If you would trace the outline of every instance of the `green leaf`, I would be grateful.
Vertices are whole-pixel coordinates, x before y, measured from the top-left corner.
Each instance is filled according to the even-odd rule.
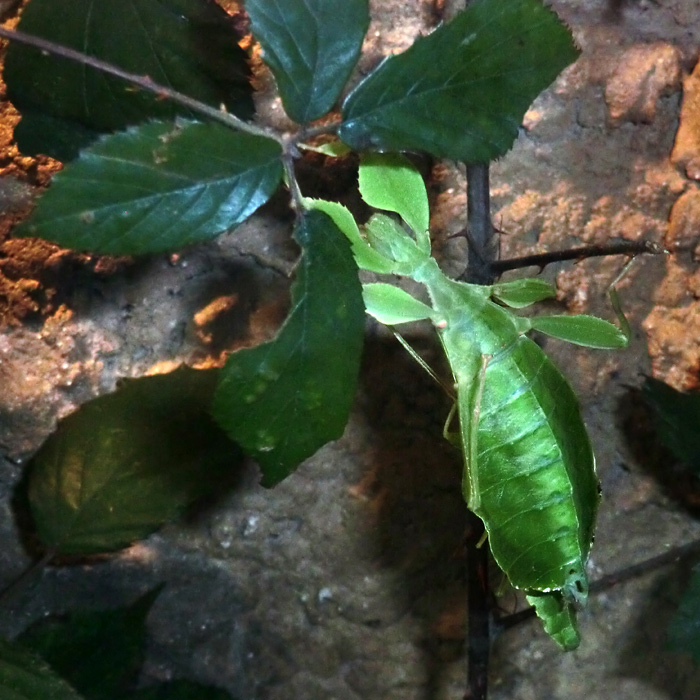
[[[700,393],[691,394],[680,392],[661,381],[647,377],[642,389],[644,398],[654,411],[656,418],[656,428],[662,442],[674,455],[697,475],[700,476]]]
[[[422,176],[409,160],[400,154],[384,154],[368,153],[363,156],[359,170],[359,187],[362,198],[372,207],[397,213],[408,225],[414,233],[421,250],[430,253],[429,216],[428,196]]]
[[[214,687],[202,685],[185,680],[177,680],[169,682],[162,683],[138,690],[130,694],[122,700],[235,700],[228,692]]]
[[[15,128],[13,134],[14,140],[23,154],[34,155],[44,153],[63,162],[67,162],[74,159],[78,154],[80,150],[99,138],[102,132],[84,126],[78,122],[70,121],[28,107],[22,110],[22,118]]]
[[[330,218],[321,212],[313,210],[304,214],[295,231],[295,238],[303,250],[292,292],[293,309],[274,340],[254,348],[239,351],[231,355],[222,371],[222,379],[215,396],[213,411],[215,417],[233,439],[261,465],[264,486],[272,486],[286,477],[302,462],[326,443],[341,436],[347,420],[357,382],[364,327],[364,310],[356,267],[346,239]]]
[[[228,111],[246,119],[252,116],[253,108],[246,53],[238,46],[239,37],[228,15],[214,3],[197,0],[139,0],[135,2],[115,0],[32,0],[23,11],[19,28],[26,32],[78,50],[181,92],[217,108],[223,104]],[[5,60],[4,76],[10,99],[24,116],[16,136],[21,151],[28,154],[44,153],[64,159],[72,159],[92,138],[95,132],[116,131],[151,118],[172,119],[176,116],[195,116],[190,110],[142,89],[135,89],[125,81],[12,41]],[[54,128],[45,128],[50,121]]]
[[[246,0],[245,7],[250,17],[253,35],[259,40],[263,50],[263,58],[275,76],[285,110],[292,119],[303,124],[323,116],[332,109],[357,61],[369,23],[368,0],[343,0],[339,2],[324,0]]]
[[[587,315],[568,316],[564,315],[554,315],[529,318],[532,328],[552,337],[582,346],[601,349],[617,349],[626,347],[628,343],[628,338],[625,333],[614,325],[602,319]]]
[[[116,550],[144,537],[178,515],[196,498],[211,491],[239,460],[235,449],[210,417],[208,412],[218,372],[181,368],[171,373],[128,380],[114,393],[94,399],[61,421],[56,431],[43,445],[30,464],[29,500],[39,536],[47,549],[68,554],[86,554]]]
[[[178,250],[185,246],[207,240],[240,223],[269,199],[281,180],[280,146],[273,140],[233,131],[219,124],[177,121],[173,123],[150,123],[101,139],[55,176],[51,186],[41,198],[31,216],[14,231],[19,235],[41,237],[72,249],[119,255],[131,255]]]
[[[578,57],[569,32],[554,14],[538,0],[477,0],[450,22],[439,27],[431,34],[418,40],[404,53],[390,57],[354,89],[343,105],[339,138],[357,150],[426,151],[436,156],[469,162],[487,162],[505,153],[512,145],[525,112],[537,95],[551,83],[560,71]]]
[[[381,323],[388,325],[393,325],[433,318],[433,309],[398,287],[384,283],[368,283],[363,286],[363,298],[367,313],[372,316]]]
[[[558,591],[550,593],[539,593],[526,596],[527,600],[535,609],[538,616],[542,621],[545,631],[565,652],[574,650],[580,645],[580,637],[577,624],[574,605],[565,599],[564,595]]]
[[[125,608],[104,611],[76,612],[60,618],[54,617],[42,619],[20,635],[19,640],[24,646],[40,656],[59,674],[89,700],[110,700],[134,681],[143,661],[146,637],[146,619],[161,587],[141,597],[133,604]]]
[[[53,672],[43,660],[16,644],[0,639],[0,697],[4,700],[81,700],[81,696],[62,679]]]
[[[692,577],[676,612],[669,625],[668,634],[668,646],[672,651],[689,654],[696,663],[700,664],[700,567],[696,567],[693,571]]]
[[[539,278],[526,278],[507,282],[499,282],[492,285],[491,289],[493,297],[502,303],[512,308],[523,308],[545,299],[555,297],[556,295],[556,290],[553,285]]]
[[[351,244],[353,254],[358,267],[365,270],[381,273],[388,273],[392,272],[394,265],[393,261],[384,257],[374,250],[363,238],[352,214],[345,206],[339,203],[330,201],[304,198],[304,206],[321,211],[330,217],[334,223],[345,235]]]

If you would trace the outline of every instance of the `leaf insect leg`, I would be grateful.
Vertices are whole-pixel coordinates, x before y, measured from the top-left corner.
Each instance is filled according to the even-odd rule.
[[[627,275],[632,266],[639,257],[635,256],[628,260],[620,272],[610,284],[607,291],[613,309],[618,319],[620,325],[620,329],[629,341],[631,334],[631,328],[622,308],[620,299],[617,290],[617,286],[622,279]]]
[[[396,330],[392,329],[392,333],[412,358],[422,367],[453,401],[456,400],[453,387],[446,384],[443,380],[439,378],[435,372],[405,339],[402,335],[397,332]],[[454,410],[452,410],[449,416],[453,415]]]
[[[465,467],[463,479],[463,491],[467,497],[468,506],[475,514],[480,507],[480,490],[478,480],[478,473],[476,469],[478,450],[477,439],[482,400],[484,392],[486,369],[493,355],[482,355],[480,370],[469,388],[469,395],[467,399],[471,405],[470,417],[468,423],[462,427],[463,445],[465,460]]]

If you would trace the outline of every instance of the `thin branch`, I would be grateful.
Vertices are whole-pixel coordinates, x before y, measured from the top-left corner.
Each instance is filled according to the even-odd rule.
[[[468,583],[466,647],[467,651],[467,691],[464,697],[469,700],[486,700],[488,693],[488,672],[491,643],[491,607],[489,597],[488,565],[489,547],[478,545],[484,530],[484,525],[478,517],[470,512],[469,517],[470,536],[466,562]],[[494,237],[495,233],[490,214],[489,164],[467,164],[467,222],[470,246],[467,267],[463,276],[468,283],[491,284],[494,280],[492,264],[498,253],[498,247]]]
[[[469,511],[469,532],[467,540],[467,635],[466,640],[468,689],[464,700],[486,700],[488,693],[488,671],[491,641],[491,603],[489,596],[488,568],[489,564],[489,546],[480,542],[484,529],[482,521]]]
[[[311,139],[321,135],[335,135],[341,124],[340,120],[328,123],[311,127],[302,127],[298,135],[297,141]]]
[[[619,584],[635,579],[659,569],[676,563],[682,560],[694,558],[700,555],[700,540],[696,540],[640,562],[591,582],[589,590],[591,594],[595,594],[607,591]],[[502,631],[509,629],[536,616],[533,608],[528,608],[504,617],[497,621],[497,628]]]
[[[601,245],[584,246],[570,249],[501,260],[491,261],[491,270],[497,274],[510,270],[533,266],[543,268],[548,264],[570,260],[581,260],[585,258],[618,255],[661,254],[667,252],[656,242],[646,241],[619,241]]]
[[[467,235],[469,243],[469,253],[466,270],[463,277],[469,283],[486,285],[493,284],[495,275],[494,264],[498,256],[498,248],[495,233],[490,214],[489,164],[466,164],[467,178]]]
[[[65,46],[23,32],[0,27],[0,37],[28,45],[47,53],[80,63],[99,71],[112,75],[153,93],[162,98],[167,98],[196,112],[224,124],[229,127],[243,131],[252,135],[270,138],[283,144],[283,137],[272,130],[244,121],[237,117],[156,82],[147,76],[135,74],[121,69],[114,65]]]

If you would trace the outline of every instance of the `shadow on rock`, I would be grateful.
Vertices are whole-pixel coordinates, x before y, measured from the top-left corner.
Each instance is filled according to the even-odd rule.
[[[690,562],[675,566],[667,575],[660,577],[652,588],[645,604],[638,612],[636,621],[632,622],[634,632],[626,635],[629,641],[620,654],[619,665],[619,675],[641,679],[658,689],[665,695],[676,700],[692,700],[697,697],[697,690],[700,685],[700,670],[688,656],[671,652],[667,645],[669,623],[676,612],[682,595],[689,579],[691,567]]]
[[[355,490],[376,507],[377,527],[377,553],[382,565],[399,572],[399,595],[403,596],[400,606],[421,622],[423,637],[419,642],[424,651],[426,700],[442,696],[444,667],[463,654],[466,597],[464,555],[464,542],[467,514],[460,487],[462,465],[461,454],[442,437],[443,425],[450,408],[450,400],[395,340],[374,338],[366,343],[359,407],[374,433],[371,467]],[[441,354],[436,344],[430,344],[418,337],[413,343],[432,366]]]

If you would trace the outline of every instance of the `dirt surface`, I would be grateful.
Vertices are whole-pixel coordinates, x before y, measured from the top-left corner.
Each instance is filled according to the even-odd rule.
[[[275,490],[262,490],[255,465],[248,464],[237,488],[218,502],[105,562],[49,569],[0,622],[0,630],[11,635],[49,611],[128,602],[163,580],[167,583],[149,619],[152,637],[145,679],[190,678],[224,687],[240,700],[456,700],[464,694],[464,509],[459,490],[460,457],[440,437],[448,402],[386,333],[369,323],[361,386],[345,437],[322,450]],[[559,0],[551,4],[571,27],[583,54],[532,106],[513,150],[492,167],[493,216],[501,234],[503,257],[622,239],[649,239],[665,245],[673,254],[638,259],[619,287],[634,334],[629,350],[617,353],[589,351],[550,341],[545,346],[579,393],[597,455],[603,502],[590,567],[593,580],[700,537],[700,524],[689,506],[677,499],[667,455],[655,447],[638,394],[644,375],[652,374],[682,389],[697,388],[700,365],[700,280],[696,250],[700,216],[700,6],[693,0],[633,1]],[[117,260],[77,255],[39,241],[6,237],[59,163],[24,158],[11,143],[16,114],[6,102],[0,115],[0,203],[6,215],[0,231],[0,509],[0,583],[9,583],[28,563],[12,514],[11,496],[26,462],[60,418],[97,394],[112,390],[119,377],[140,375],[181,362],[212,364],[225,352],[269,338],[284,317],[296,249],[290,241],[290,218],[279,202],[264,208],[235,232],[175,256]],[[563,655],[532,621],[498,637],[491,662],[491,700],[596,699],[691,700],[698,697],[700,673],[684,658],[665,651],[665,629],[688,572],[676,567],[649,574],[594,596],[581,616],[583,642],[579,651]],[[365,72],[384,55],[400,50],[458,8],[459,2],[376,1],[361,68]],[[463,228],[466,199],[463,174],[451,165],[435,164],[430,181],[436,249],[445,268],[458,275],[466,264],[464,239],[448,237]],[[604,291],[625,264],[619,257],[548,268],[543,274],[559,286],[558,309],[612,316]],[[280,103],[269,95],[271,80],[260,72],[262,118],[279,123]],[[409,336],[428,360],[436,364],[439,352],[429,333],[417,326]],[[353,177],[338,169],[321,185],[344,190]],[[506,593],[500,604],[515,610],[517,598]]]

